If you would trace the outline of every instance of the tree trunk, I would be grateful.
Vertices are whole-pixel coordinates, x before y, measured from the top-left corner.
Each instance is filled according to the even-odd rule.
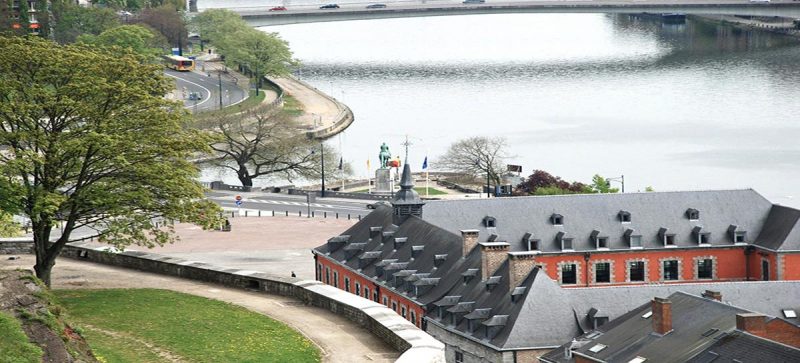
[[[237,176],[241,183],[243,187],[252,187],[253,185],[253,178],[249,173],[246,166],[241,164],[239,164],[239,169],[237,173]]]
[[[37,222],[32,223],[36,261],[34,268],[36,276],[44,282],[46,286],[50,287],[51,280],[50,277],[52,268],[55,262],[55,256],[51,255],[48,250],[51,227],[52,227],[49,223]]]

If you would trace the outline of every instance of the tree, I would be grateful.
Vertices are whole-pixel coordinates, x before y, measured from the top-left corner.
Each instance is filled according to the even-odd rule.
[[[48,6],[49,0],[37,0],[35,4],[35,8],[37,12],[38,30],[39,36],[44,38],[48,38],[50,34],[50,12]]]
[[[516,194],[521,195],[557,195],[564,194],[593,193],[592,188],[580,182],[575,181],[571,183],[564,180],[560,177],[554,176],[547,172],[542,170],[534,170],[532,174],[522,183],[516,187]]]
[[[199,171],[187,159],[190,155],[207,150],[208,137],[188,127],[189,115],[177,104],[162,97],[171,87],[160,66],[145,64],[142,58],[132,53],[121,51],[112,55],[81,44],[60,45],[38,38],[0,38],[0,151],[0,178],[13,187],[12,201],[31,222],[36,257],[35,274],[49,285],[51,268],[73,232],[78,228],[90,226],[100,231],[100,240],[121,247],[132,244],[150,246],[173,242],[175,237],[171,229],[158,229],[157,220],[192,222],[208,227],[218,221],[219,208],[203,198],[203,188],[195,179]],[[51,232],[57,221],[63,221],[63,233],[51,242]]]
[[[166,5],[155,8],[151,8],[143,10],[138,18],[140,22],[147,25],[160,32],[166,38],[169,45],[173,47],[177,47],[184,48],[188,41],[188,32],[186,24],[181,12],[177,11],[174,6]]]
[[[505,161],[507,157],[507,149],[506,140],[500,137],[490,138],[492,137],[478,136],[457,141],[449,146],[448,150],[438,161],[437,165],[446,170],[458,172],[470,175],[477,178],[488,174],[488,178],[496,184],[501,183],[501,175],[504,171],[506,166]]]
[[[140,25],[123,25],[105,31],[97,36],[86,34],[81,35],[77,38],[77,42],[92,45],[108,47],[115,46],[128,49],[133,52],[151,59],[159,56],[163,51],[163,45],[166,43],[162,35],[147,27]]]
[[[267,106],[261,106],[238,114],[210,114],[197,123],[217,136],[211,147],[219,156],[209,163],[215,166],[229,169],[235,172],[243,186],[253,186],[254,179],[261,177],[280,177],[291,181],[298,178],[314,179],[320,177],[321,154],[324,153],[327,176],[333,177],[337,171],[339,158],[334,150],[326,146],[320,146],[319,142],[308,139],[294,118],[283,112]]]
[[[120,25],[119,18],[117,14],[112,10],[108,8],[83,7],[77,5],[73,2],[62,0],[53,0],[51,5],[54,22],[53,31],[55,40],[61,43],[71,43],[75,41],[79,35],[84,34],[98,35],[102,32]]]
[[[597,193],[615,193],[619,192],[619,188],[612,188],[609,180],[603,177],[598,174],[595,174],[592,179],[592,183],[591,186],[592,192]]]
[[[9,213],[0,210],[0,238],[5,237],[15,237],[20,235],[20,225],[13,220],[13,216]]]

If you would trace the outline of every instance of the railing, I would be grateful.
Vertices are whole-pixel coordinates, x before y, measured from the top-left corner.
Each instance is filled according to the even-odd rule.
[[[276,99],[269,103],[267,107],[275,107],[283,105],[284,101],[284,96],[285,92],[278,84],[266,77],[264,77],[264,83],[271,89],[277,93]]]

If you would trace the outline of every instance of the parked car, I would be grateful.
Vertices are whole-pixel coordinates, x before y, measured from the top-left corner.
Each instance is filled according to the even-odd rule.
[[[202,100],[202,93],[196,92],[190,92],[188,95],[188,99],[194,101],[198,101]]]
[[[481,4],[485,3],[485,0],[465,0],[461,3],[466,4]]]
[[[377,3],[375,4],[371,4],[366,6],[367,9],[376,9],[385,8],[387,7],[386,4]]]
[[[380,202],[371,203],[366,205],[366,208],[369,209],[375,209],[380,206],[385,205],[385,206],[389,206],[392,205],[384,201],[378,201]]]
[[[282,6],[278,6],[276,7],[270,8],[269,11],[286,11],[287,9],[286,7]]]
[[[327,4],[319,7],[319,9],[338,9],[340,8],[338,4]]]

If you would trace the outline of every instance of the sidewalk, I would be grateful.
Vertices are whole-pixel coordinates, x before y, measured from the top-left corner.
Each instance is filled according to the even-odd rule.
[[[324,139],[335,135],[345,130],[353,122],[354,118],[351,110],[344,104],[314,87],[293,77],[290,76],[272,79],[277,84],[289,95],[296,99],[302,105],[304,112],[298,119],[308,130],[309,136],[319,139]]]

